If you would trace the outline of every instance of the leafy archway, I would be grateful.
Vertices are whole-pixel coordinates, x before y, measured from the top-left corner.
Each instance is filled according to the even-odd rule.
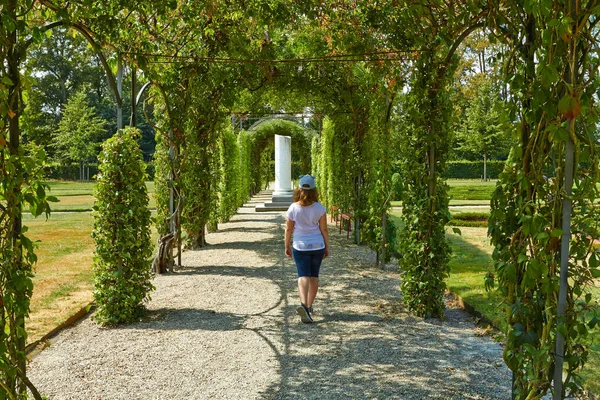
[[[276,118],[266,118],[253,125],[249,132],[251,143],[252,187],[255,192],[266,187],[271,182],[274,180],[274,135],[282,135],[291,137],[292,179],[298,178],[301,174],[311,173],[311,142],[316,132],[304,126],[298,122]]]
[[[585,285],[599,275],[597,254],[589,243],[598,235],[595,219],[597,149],[589,130],[597,123],[598,108],[592,91],[597,87],[597,29],[598,1],[489,3],[496,9],[486,9],[480,1],[388,3],[372,2],[230,2],[220,9],[213,3],[176,1],[138,2],[126,9],[120,1],[67,2],[58,6],[47,0],[21,3],[11,0],[2,9],[2,57],[0,146],[2,151],[3,242],[2,291],[4,337],[0,371],[6,393],[24,391],[25,371],[23,323],[31,290],[31,265],[36,258],[21,228],[21,209],[29,202],[35,214],[48,211],[43,183],[31,180],[40,164],[24,154],[19,145],[22,79],[20,66],[28,44],[52,26],[52,18],[63,19],[98,38],[94,42],[120,51],[129,62],[138,66],[162,92],[159,120],[166,149],[176,141],[163,174],[167,186],[176,188],[184,202],[180,210],[192,247],[203,246],[205,227],[218,206],[219,192],[232,190],[218,183],[219,178],[235,175],[221,166],[235,157],[222,157],[235,143],[225,120],[242,93],[255,93],[264,90],[298,89],[310,96],[333,122],[320,147],[315,142],[313,154],[334,143],[320,162],[317,174],[342,180],[330,183],[331,197],[354,207],[358,221],[369,221],[376,241],[380,214],[385,222],[388,164],[381,149],[388,141],[386,132],[390,107],[381,107],[383,98],[393,97],[392,82],[404,79],[402,65],[409,65],[410,86],[404,103],[398,104],[407,127],[403,162],[407,189],[403,197],[407,227],[403,240],[404,296],[411,309],[422,316],[443,315],[442,297],[449,253],[445,240],[448,199],[442,175],[448,146],[449,92],[455,45],[473,29],[486,25],[505,46],[505,58],[514,104],[507,117],[519,139],[495,195],[490,229],[496,248],[496,274],[507,304],[508,339],[506,362],[515,373],[517,394],[523,398],[538,398],[553,386],[559,397],[563,397],[561,360],[567,360],[566,382],[570,389],[578,385],[572,377],[585,361],[587,349],[579,340],[598,320],[587,321]],[[257,191],[269,178],[261,175],[261,159],[268,147],[266,137],[254,136],[253,153],[237,162],[259,171],[251,187]],[[294,175],[311,170],[309,139]],[[344,154],[343,164],[331,175],[336,150]],[[571,201],[576,207],[573,241],[570,232]],[[557,175],[547,180],[543,172],[545,167],[554,166]],[[576,181],[571,194],[571,171]],[[568,272],[576,283],[568,286]]]

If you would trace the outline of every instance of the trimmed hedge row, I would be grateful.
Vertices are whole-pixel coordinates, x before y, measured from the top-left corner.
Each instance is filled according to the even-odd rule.
[[[483,161],[476,161],[461,160],[457,161],[450,161],[446,163],[447,169],[443,175],[444,178],[457,179],[482,179],[483,175],[484,165]],[[489,160],[487,163],[487,179],[498,179],[499,175],[502,171],[504,167],[505,161],[501,160]]]

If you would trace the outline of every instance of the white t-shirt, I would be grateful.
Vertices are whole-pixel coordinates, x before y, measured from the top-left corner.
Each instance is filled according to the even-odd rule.
[[[318,202],[316,202],[309,206],[302,206],[297,203],[293,203],[286,212],[286,216],[289,220],[294,221],[293,241],[292,245],[294,249],[301,251],[317,250],[325,248],[324,240],[319,227],[319,220],[326,212],[326,208]]]

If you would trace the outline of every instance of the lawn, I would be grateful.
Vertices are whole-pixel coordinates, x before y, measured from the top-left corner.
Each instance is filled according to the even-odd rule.
[[[448,180],[449,190],[449,195],[452,200],[462,201],[466,200],[473,201],[484,201],[489,204],[492,194],[496,186],[496,180],[485,181],[477,180],[460,180],[454,179],[452,180]]]
[[[92,265],[95,246],[91,236],[93,221],[92,213],[84,212],[52,213],[47,220],[43,217],[34,218],[25,212],[22,223],[30,229],[27,234],[32,240],[39,241],[37,251],[38,261],[34,268],[34,287],[30,310],[30,320],[26,323],[29,343],[37,340],[92,301],[92,285],[93,278]],[[93,182],[50,182],[51,194],[57,196],[61,202],[50,204],[53,211],[70,211],[91,210],[94,201],[93,192]],[[154,183],[150,181],[147,185],[151,196],[153,195]],[[152,243],[156,243],[157,233],[152,229]],[[154,205],[151,199],[150,206]]]
[[[93,195],[93,191],[95,183],[94,181],[77,182],[75,181],[49,181],[48,184],[50,187],[51,193],[56,196],[86,195]],[[149,180],[146,184],[149,193],[154,193],[154,182]]]
[[[472,206],[485,205],[489,206],[491,197],[496,185],[496,180],[491,180],[486,182],[479,180],[463,179],[465,180],[453,179],[449,179],[447,182],[449,186],[450,206],[461,206],[470,205]],[[401,206],[401,201],[392,201],[392,205],[395,207]]]
[[[23,223],[29,228],[28,235],[32,240],[39,240],[37,252],[38,261],[35,267],[34,288],[31,304],[30,320],[26,324],[29,336],[29,342],[35,341],[87,304],[92,300],[92,263],[94,247],[94,243],[90,235],[92,230],[93,219],[90,212],[74,213],[54,214],[47,220],[41,216],[35,219],[30,215],[25,214]]]
[[[79,182],[57,181],[49,181],[50,191],[50,195],[56,196],[60,202],[50,204],[53,211],[91,211],[95,200],[93,194],[94,182]],[[154,195],[154,182],[146,182],[149,196],[149,207],[153,210],[156,206]]]

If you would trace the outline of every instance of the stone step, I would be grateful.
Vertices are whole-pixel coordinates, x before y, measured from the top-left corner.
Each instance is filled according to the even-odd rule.
[[[287,211],[289,207],[289,205],[285,206],[265,206],[265,204],[257,204],[255,208],[255,212],[276,212]]]

